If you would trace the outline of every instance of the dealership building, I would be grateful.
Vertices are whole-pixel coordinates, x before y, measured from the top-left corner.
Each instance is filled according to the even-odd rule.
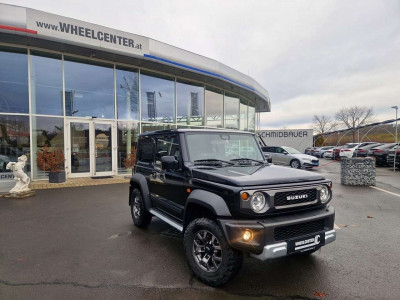
[[[0,181],[12,180],[12,173],[6,169],[6,164],[24,153],[29,159],[25,168],[32,180],[47,179],[47,174],[38,167],[37,153],[47,147],[52,150],[61,149],[65,157],[65,170],[67,178],[78,177],[110,176],[130,172],[131,164],[130,157],[135,150],[138,134],[148,131],[173,128],[225,128],[252,131],[258,130],[260,113],[270,111],[270,102],[268,92],[252,78],[216,61],[149,38],[89,23],[28,8],[0,4]]]

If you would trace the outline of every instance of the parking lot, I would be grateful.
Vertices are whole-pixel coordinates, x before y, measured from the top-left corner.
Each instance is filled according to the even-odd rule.
[[[147,298],[179,299],[220,298],[313,299],[398,299],[400,295],[400,250],[399,246],[400,234],[399,224],[400,206],[400,171],[395,173],[389,168],[377,168],[377,187],[353,187],[340,185],[340,162],[320,159],[320,167],[310,171],[320,173],[334,181],[334,199],[332,203],[336,209],[337,241],[308,257],[289,257],[263,262],[246,257],[242,269],[236,277],[222,288],[215,289],[198,282],[192,275],[186,264],[180,235],[155,217],[148,229],[143,230],[133,227],[128,204],[128,184],[120,184],[73,188],[38,190],[35,197],[20,200],[0,199],[0,299],[55,299],[98,298],[102,299]]]

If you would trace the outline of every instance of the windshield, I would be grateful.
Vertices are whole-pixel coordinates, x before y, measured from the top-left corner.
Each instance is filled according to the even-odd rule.
[[[281,147],[285,150],[290,154],[300,154],[302,153],[297,150],[291,147]]]
[[[186,133],[187,144],[188,148],[190,161],[210,159],[215,159],[229,161],[233,159],[242,158],[264,161],[264,158],[259,148],[253,135],[248,134],[230,133],[221,133],[197,132],[195,133]]]

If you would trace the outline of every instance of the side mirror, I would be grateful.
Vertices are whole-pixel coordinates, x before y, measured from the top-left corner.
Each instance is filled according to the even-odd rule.
[[[175,170],[179,169],[179,163],[175,158],[174,156],[164,156],[162,157],[161,158],[161,166],[163,170]]]
[[[283,153],[284,155],[288,155],[288,152],[284,151]]]

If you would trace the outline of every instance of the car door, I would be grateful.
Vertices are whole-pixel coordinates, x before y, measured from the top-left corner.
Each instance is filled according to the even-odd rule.
[[[285,165],[290,164],[286,161],[287,159],[287,154],[284,153],[287,153],[284,149],[280,147],[276,147],[276,160],[278,164],[283,164]]]
[[[182,165],[181,152],[178,133],[173,135],[159,135],[156,137],[156,141],[154,165],[153,173],[150,177],[150,193],[153,205],[158,209],[179,220],[182,220],[184,205],[179,199],[183,199],[185,191],[184,182],[184,176],[182,170]],[[178,161],[180,166],[181,166],[179,170],[162,170],[161,159],[164,156],[174,156]]]

